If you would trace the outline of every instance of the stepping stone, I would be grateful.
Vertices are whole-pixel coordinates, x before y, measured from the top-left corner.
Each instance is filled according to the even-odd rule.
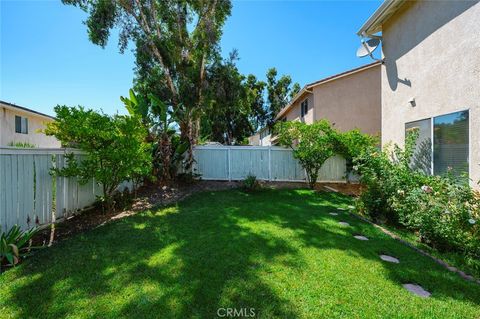
[[[350,226],[350,224],[346,222],[340,221],[339,224],[343,226]]]
[[[352,210],[356,208],[355,207],[351,205],[350,206],[349,204],[348,209]]]
[[[361,235],[356,235],[353,237],[359,240],[366,241],[370,240],[366,237]]]
[[[338,210],[345,211],[346,209],[342,207],[337,208]]]
[[[393,263],[399,263],[399,259],[396,258],[388,255],[380,255],[380,258],[384,261],[390,262]]]
[[[420,285],[414,284],[408,283],[410,284],[404,284],[403,287],[412,293],[416,295],[421,297],[426,298],[430,297],[431,293],[427,291],[422,287]]]
[[[337,216],[338,214],[339,213],[330,212],[332,213],[328,213],[333,216]]]

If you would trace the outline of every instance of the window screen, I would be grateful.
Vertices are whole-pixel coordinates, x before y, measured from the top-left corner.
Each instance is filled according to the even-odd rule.
[[[15,116],[15,132],[17,133],[28,134],[28,118],[23,117],[19,116]]]
[[[304,100],[301,104],[301,117],[304,117],[308,112],[308,99]]]
[[[462,111],[434,118],[434,174],[441,174],[446,173],[450,167],[455,175],[459,175],[462,173],[468,172],[469,164],[469,111]]]
[[[432,174],[432,152],[431,129],[431,119],[430,119],[421,120],[405,124],[406,136],[414,131],[418,131],[418,137],[416,141],[415,149],[412,157],[411,164],[412,169],[421,171],[427,174]]]
[[[19,116],[15,116],[15,131],[16,133],[20,133],[22,132],[21,127],[21,117]]]
[[[24,134],[28,134],[28,118],[23,118],[22,116],[22,133]]]

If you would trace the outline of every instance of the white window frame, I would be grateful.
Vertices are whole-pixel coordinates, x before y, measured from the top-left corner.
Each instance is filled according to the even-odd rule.
[[[471,155],[472,150],[471,143],[471,137],[472,139],[471,132],[472,120],[470,114],[470,108],[465,108],[467,109],[462,109],[446,113],[438,113],[430,117],[414,120],[408,121],[410,122],[405,122],[404,126],[409,123],[413,122],[426,120],[430,120],[430,127],[431,149],[431,166],[430,171],[431,175],[434,175],[434,120],[435,118],[451,114],[468,111],[468,121],[469,119],[468,128],[468,156],[467,160],[468,166],[468,176],[471,176]],[[407,137],[405,136],[404,140]],[[404,131],[405,134],[405,128]]]

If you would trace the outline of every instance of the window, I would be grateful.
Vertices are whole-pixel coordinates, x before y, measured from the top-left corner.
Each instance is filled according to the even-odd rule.
[[[301,117],[304,117],[308,112],[308,99],[304,100],[301,104]]]
[[[15,132],[17,133],[28,134],[28,119],[24,117],[19,116],[15,116]]]
[[[408,134],[414,131],[418,131],[418,136],[413,156],[412,157],[411,165],[412,169],[418,170],[422,171],[427,174],[431,174],[432,170],[432,149],[431,126],[431,119],[422,120],[413,122],[405,124],[406,132]]]
[[[459,175],[463,173],[468,173],[469,137],[469,111],[462,111],[454,113],[418,121],[407,123],[405,126],[406,134],[417,129],[419,134],[414,152],[411,165],[413,169],[420,170],[428,174],[441,175],[445,173],[451,168],[454,174]]]
[[[462,111],[434,118],[433,122],[434,126],[433,134],[434,142],[433,152],[434,162],[434,174],[442,174],[448,171],[450,167],[456,175],[463,173],[468,172],[469,138],[469,111]]]

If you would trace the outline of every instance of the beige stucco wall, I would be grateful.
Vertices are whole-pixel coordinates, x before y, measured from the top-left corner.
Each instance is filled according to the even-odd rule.
[[[332,123],[334,123],[336,128],[342,131],[347,131],[357,128],[366,133],[375,135],[380,134],[381,128],[381,92],[380,65],[374,65],[372,67],[314,86],[309,90],[313,93],[307,93],[296,101],[291,108],[285,115],[287,121],[300,120],[301,116],[301,104],[307,97],[309,100],[309,110],[307,114],[304,118],[305,123],[310,124],[321,119],[327,119]]]
[[[371,67],[317,86],[313,87],[314,99],[314,117],[316,121],[324,118],[335,124],[336,128],[342,131],[347,131],[357,128],[364,133],[373,134],[380,134],[381,128],[381,90],[380,65],[376,65]]]
[[[304,116],[303,121],[308,124],[309,124],[313,123],[314,119],[314,114],[313,110],[314,102],[314,98],[313,94],[309,93],[306,93],[293,104],[291,109],[289,111],[285,116],[287,121],[293,121],[295,120],[300,121],[301,119],[301,103],[307,99],[308,99],[308,111],[306,115]]]
[[[480,180],[480,3],[464,1],[424,1],[408,3],[383,25],[383,53],[386,61],[382,69],[382,145],[391,141],[403,146],[405,137],[405,123],[458,111],[469,109],[470,125],[470,178],[476,181]],[[408,100],[415,98],[415,107],[410,106]]]
[[[36,147],[49,148],[54,148],[62,146],[59,141],[53,137],[37,132],[37,130],[46,128],[45,127],[44,123],[54,120],[51,119],[20,110],[14,109],[16,110],[8,109],[0,104],[0,146],[8,146],[9,143],[14,142],[27,142],[36,146]],[[28,134],[15,133],[15,117],[16,115],[28,118]]]
[[[258,146],[260,143],[260,137],[259,133],[257,133],[253,135],[248,138],[249,144],[250,145],[254,146]]]

